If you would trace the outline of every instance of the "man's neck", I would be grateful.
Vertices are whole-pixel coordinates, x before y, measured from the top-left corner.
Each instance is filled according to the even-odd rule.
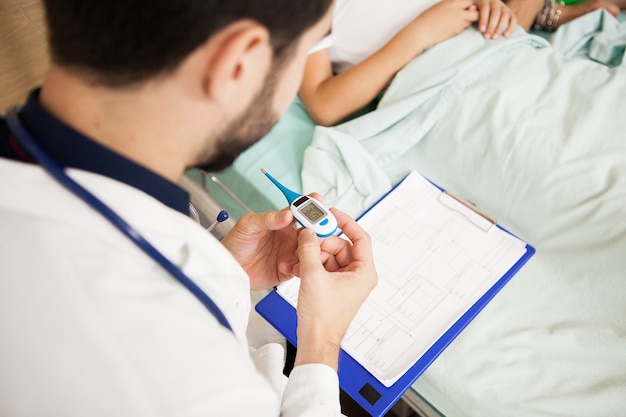
[[[53,68],[48,75],[42,87],[40,98],[41,105],[59,119],[76,130],[104,146],[174,182],[179,180],[189,162],[189,141],[193,133],[188,126],[181,126],[170,121],[186,119],[177,117],[175,113],[180,113],[184,111],[177,100],[169,94],[175,91],[164,85],[147,83],[125,88],[114,89],[86,83],[82,79],[60,68]],[[181,138],[173,142],[172,138]]]

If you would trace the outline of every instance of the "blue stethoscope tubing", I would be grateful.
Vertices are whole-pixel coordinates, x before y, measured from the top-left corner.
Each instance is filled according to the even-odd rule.
[[[82,200],[99,213],[170,274],[184,286],[200,301],[219,322],[223,326],[232,332],[230,324],[221,310],[205,292],[201,289],[178,267],[168,259],[151,244],[134,228],[113,210],[90,192],[67,175],[62,167],[48,155],[44,151],[31,136],[20,120],[16,110],[12,109],[7,112],[6,119],[10,130],[19,144],[27,154],[64,187]]]

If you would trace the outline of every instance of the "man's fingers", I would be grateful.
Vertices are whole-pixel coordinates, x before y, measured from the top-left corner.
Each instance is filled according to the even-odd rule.
[[[265,219],[265,223],[267,227],[271,230],[278,230],[283,228],[289,225],[293,222],[293,215],[287,206],[279,211],[273,211],[267,212],[267,215]]]
[[[350,241],[341,237],[336,236],[332,236],[324,239],[321,243],[321,247],[323,251],[333,255],[338,255],[343,251],[350,248],[352,245]]]
[[[322,195],[316,192],[312,192],[307,195],[317,200],[322,203],[323,203],[324,200]]]
[[[371,262],[373,258],[371,246],[371,239],[368,233],[352,218],[338,209],[332,208],[331,210],[336,218],[339,226],[352,243],[352,256],[354,260]]]
[[[338,261],[336,257],[322,251],[321,254],[321,258],[322,264],[323,264],[326,271],[331,272],[335,272],[342,268],[342,265],[338,263]]]
[[[291,224],[293,220],[293,216],[289,208],[285,208],[279,211],[271,211],[260,213],[253,213],[245,214],[240,220],[245,226],[246,233],[258,233],[270,230],[279,230]]]
[[[324,239],[321,243],[322,254],[334,258],[339,267],[342,267],[347,265],[353,261],[352,250],[352,244],[349,240],[334,236]]]
[[[299,269],[299,273],[301,276],[311,274],[323,268],[320,255],[320,243],[319,239],[311,229],[304,228],[298,235],[298,247]]]

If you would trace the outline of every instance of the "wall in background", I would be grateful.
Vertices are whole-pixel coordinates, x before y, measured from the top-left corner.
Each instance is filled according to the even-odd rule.
[[[29,91],[40,84],[49,65],[45,34],[45,25],[41,0],[0,0],[0,110],[4,111],[14,105],[23,103]]]

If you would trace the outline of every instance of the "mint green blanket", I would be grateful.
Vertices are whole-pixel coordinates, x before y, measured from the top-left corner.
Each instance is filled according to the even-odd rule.
[[[468,416],[614,416],[623,414],[626,385],[626,68],[610,68],[587,59],[566,58],[542,38],[517,31],[507,40],[487,41],[473,28],[423,53],[398,74],[375,111],[334,128],[316,128],[311,146],[303,154],[302,189],[324,193],[326,202],[357,216],[413,168],[439,185],[460,195],[498,219],[499,223],[537,248],[536,255],[429,369],[424,377]]]
[[[568,57],[587,58],[611,67],[618,66],[626,66],[626,61],[624,57],[626,42],[626,16],[623,12],[616,19],[602,8],[594,12],[584,15],[574,21],[559,28],[550,39],[551,44],[558,50]]]

